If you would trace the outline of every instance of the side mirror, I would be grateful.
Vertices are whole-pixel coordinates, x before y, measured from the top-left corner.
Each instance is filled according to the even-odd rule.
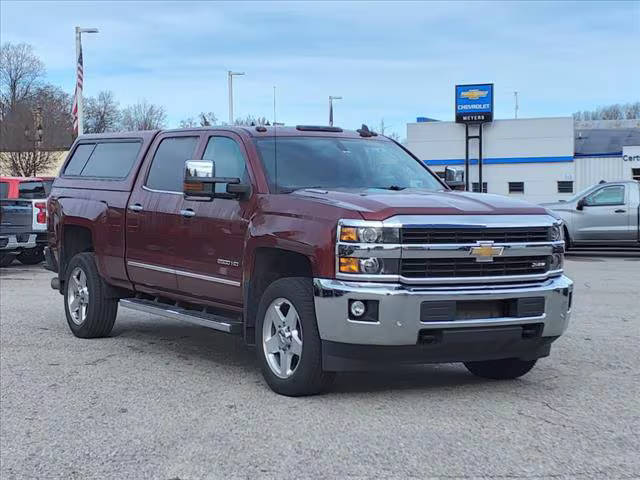
[[[457,187],[462,187],[465,185],[464,178],[464,170],[458,168],[450,167],[445,167],[445,183],[450,187],[454,189]]]
[[[576,209],[580,211],[583,210],[585,205],[587,205],[585,198],[583,196],[577,203]]]
[[[185,164],[183,188],[184,197],[205,198],[212,198],[215,191],[215,176],[214,178],[215,167],[213,161],[203,160],[187,160]]]
[[[242,184],[240,178],[232,177],[215,177],[215,165],[213,161],[207,160],[187,160],[185,164],[183,191],[184,197],[188,199],[205,199],[210,200],[214,198],[239,199],[243,199],[250,193],[251,189],[250,185]],[[226,184],[225,192],[221,193],[216,193],[215,188],[215,184]]]

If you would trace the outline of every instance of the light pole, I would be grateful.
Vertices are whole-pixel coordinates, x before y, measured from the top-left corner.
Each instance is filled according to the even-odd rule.
[[[515,109],[515,119],[519,118],[518,117],[519,104],[518,103],[518,92],[516,91],[514,91]]]
[[[228,83],[229,105],[229,124],[232,125],[234,124],[233,111],[233,76],[241,76],[246,74],[243,72],[235,72],[228,70]]]
[[[343,98],[340,96],[329,96],[329,126],[333,126],[333,100],[340,100]]]
[[[76,91],[77,125],[78,135],[83,135],[83,97],[82,93],[84,72],[82,53],[81,38],[82,33],[97,33],[99,32],[97,28],[82,28],[77,26],[75,27],[76,51],[76,70],[77,76]]]

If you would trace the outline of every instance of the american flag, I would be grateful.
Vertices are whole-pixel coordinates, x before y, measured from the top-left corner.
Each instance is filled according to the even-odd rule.
[[[73,120],[73,129],[75,134],[78,134],[78,101],[79,97],[82,93],[83,85],[83,65],[82,48],[81,46],[77,60],[77,79],[72,110]]]

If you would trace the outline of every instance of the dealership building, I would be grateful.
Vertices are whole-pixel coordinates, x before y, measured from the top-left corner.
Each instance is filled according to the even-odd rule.
[[[482,126],[483,192],[514,196],[536,203],[555,201],[569,198],[584,189],[603,180],[608,181],[635,179],[640,181],[640,120],[613,120],[576,122],[570,117],[515,119],[495,120]],[[419,117],[417,122],[408,124],[406,147],[443,177],[446,166],[465,168],[466,141],[465,124],[435,121]],[[479,147],[478,138],[468,140],[469,180],[470,189],[480,192],[478,159]],[[469,136],[477,135],[479,126],[469,125]]]

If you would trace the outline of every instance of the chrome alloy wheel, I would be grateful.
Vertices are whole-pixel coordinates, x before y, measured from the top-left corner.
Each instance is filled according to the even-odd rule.
[[[266,311],[263,326],[262,338],[264,355],[271,370],[277,377],[285,379],[293,375],[301,360],[303,339],[301,322],[298,313],[292,303],[284,298],[276,298],[269,306]]]
[[[85,273],[80,267],[76,267],[71,273],[67,287],[67,301],[69,313],[73,322],[77,325],[83,324],[86,319],[89,305],[89,292],[87,284],[87,278]]]

